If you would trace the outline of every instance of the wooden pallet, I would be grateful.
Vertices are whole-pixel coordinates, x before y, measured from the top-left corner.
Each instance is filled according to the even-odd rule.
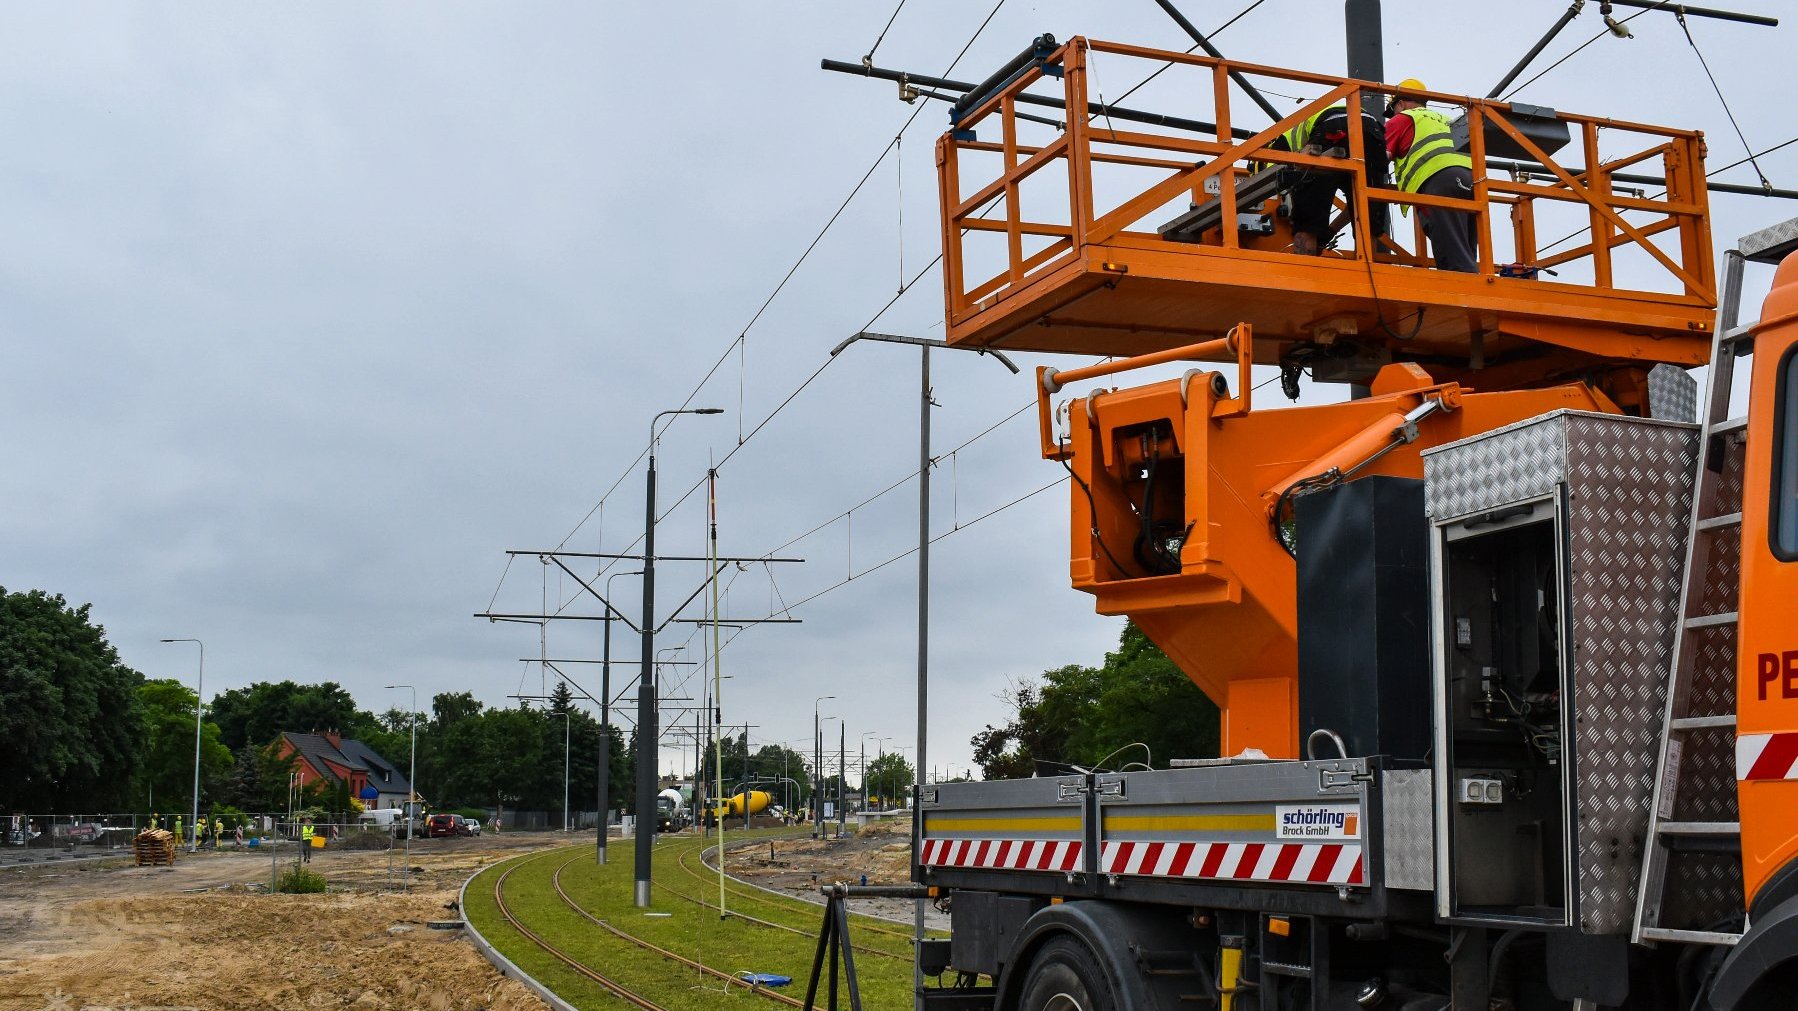
[[[136,866],[172,866],[177,858],[178,847],[173,833],[160,829],[148,829],[134,836],[133,844]]]

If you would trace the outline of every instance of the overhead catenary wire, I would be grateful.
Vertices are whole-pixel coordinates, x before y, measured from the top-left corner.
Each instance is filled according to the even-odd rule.
[[[1252,12],[1264,4],[1267,0],[1254,0],[1250,4],[1241,10],[1218,28],[1208,33],[1209,37],[1214,38]],[[1176,65],[1169,61],[1120,95],[1114,102],[1122,102],[1165,72]],[[1200,44],[1195,43],[1183,52],[1190,54],[1198,50]],[[1096,116],[1089,115],[1089,121]]]
[[[1607,26],[1522,84],[1510,90],[1502,100],[1507,102],[1518,93],[1556,69],[1600,39],[1613,33],[1611,28]],[[1625,25],[1651,11],[1668,6],[1664,3],[1655,7],[1645,8],[1621,20],[1618,24]]]
[[[875,53],[902,10],[908,0],[900,0],[893,12],[863,59],[865,63],[871,63]]]
[[[1537,249],[1538,254],[1545,253],[1589,231],[1590,224],[1577,229]],[[1788,140],[1753,153],[1752,158],[1764,157],[1798,143],[1798,135]],[[1745,157],[1729,164],[1707,172],[1704,178],[1709,179],[1721,173],[1749,163],[1751,157]],[[1663,189],[1655,194],[1655,199],[1665,196],[1667,191]]]
[[[1748,141],[1728,101],[1710,68],[1706,59],[1692,35],[1684,10],[1675,8],[1676,19],[1689,45],[1698,59],[1703,70],[1722,106],[1726,116],[1748,155],[1748,162],[1754,167],[1763,189],[1768,191],[1772,189],[1771,183],[1757,161],[1752,146]]]
[[[924,106],[920,106],[912,111],[893,140],[883,147],[867,170],[790,267],[706,373],[682,402],[681,409],[688,407],[747,335],[815,250],[824,236],[840,218],[844,210],[854,199],[895,146],[899,138],[916,121]],[[562,547],[579,532],[647,455],[647,445],[622,471],[592,507],[556,547]],[[993,6],[951,62],[944,74],[950,73],[985,31],[1007,0],[997,0]]]
[[[823,588],[786,606],[779,614],[787,613],[915,554],[919,547],[914,545],[844,579]],[[1049,482],[954,527],[931,537],[928,543],[933,545],[948,537],[966,530],[985,520],[1023,503],[1046,491],[1066,483],[1068,479],[1065,475]],[[755,626],[747,624],[740,632]],[[727,645],[732,639],[726,638]]]

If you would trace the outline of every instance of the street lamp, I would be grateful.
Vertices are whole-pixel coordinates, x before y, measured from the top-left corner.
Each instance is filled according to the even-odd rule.
[[[607,848],[609,824],[609,776],[611,733],[609,718],[611,698],[610,689],[611,635],[614,608],[611,604],[610,581],[622,575],[642,575],[642,569],[612,573],[606,580],[606,604],[608,611],[605,622],[602,673],[600,744],[600,765],[598,773],[598,801],[599,813],[597,835],[597,863],[603,866],[607,861]]]
[[[816,698],[814,705],[814,750],[812,806],[813,810],[814,839],[820,838],[822,830],[821,826],[822,812],[820,791],[823,778],[821,724],[819,707],[822,701],[837,699],[833,694]]]
[[[863,736],[864,760],[865,764],[865,741],[867,737],[874,736],[877,740],[877,758],[876,765],[882,767],[884,776],[884,767],[882,763],[884,759],[884,744],[894,739],[889,736],[881,736],[876,732],[866,732]],[[863,784],[864,802],[864,809],[867,805],[866,770],[867,766],[864,764]],[[882,809],[884,809],[885,790],[883,785],[881,795],[883,799]]]
[[[192,830],[194,834],[190,846],[190,853],[197,851],[199,829],[198,824],[198,797],[200,765],[203,695],[204,643],[196,638],[162,638],[162,643],[191,642],[199,646],[199,664],[196,685],[196,719],[193,785]]]
[[[409,891],[410,845],[413,835],[413,801],[417,795],[415,778],[416,764],[416,725],[417,721],[416,688],[412,685],[395,685],[383,686],[387,690],[408,689],[410,693],[410,747],[408,781],[408,795],[404,810],[407,822],[405,871],[403,875],[403,891]]]
[[[922,772],[927,754],[928,643],[931,454],[930,409],[933,403],[930,384],[930,354],[932,349],[973,351],[990,355],[1016,375],[1019,367],[1001,352],[967,345],[950,345],[943,341],[907,336],[861,331],[845,339],[829,352],[832,359],[857,341],[872,341],[920,346],[919,480],[918,603],[917,634],[917,708],[916,745],[918,761],[913,787],[920,791],[924,784]],[[914,937],[920,944],[925,936],[925,899],[918,899],[914,905]],[[915,1008],[922,1009],[922,961],[914,961]],[[922,844],[921,825],[914,815],[912,838],[915,853]]]
[[[644,548],[643,604],[641,612],[641,650],[638,691],[637,822],[635,847],[634,902],[638,908],[647,908],[651,903],[651,874],[655,830],[656,782],[659,728],[654,667],[654,601],[656,498],[656,449],[659,436],[657,426],[663,417],[685,414],[716,415],[724,413],[718,408],[683,408],[659,412],[653,418],[649,429]]]
[[[861,736],[860,745],[859,768],[859,781],[862,806],[861,810],[865,813],[869,807],[868,774],[868,766],[866,761],[865,744],[868,737],[873,736],[878,738],[878,732],[864,732]]]

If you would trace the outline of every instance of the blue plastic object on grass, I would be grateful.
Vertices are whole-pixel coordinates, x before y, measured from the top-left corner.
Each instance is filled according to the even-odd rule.
[[[741,980],[753,986],[758,986],[776,988],[790,985],[793,977],[776,974],[743,972],[738,974]]]

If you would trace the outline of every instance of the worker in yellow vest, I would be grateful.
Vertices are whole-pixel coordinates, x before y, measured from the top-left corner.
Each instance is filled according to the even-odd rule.
[[[1294,253],[1317,256],[1336,234],[1330,226],[1334,210],[1334,196],[1339,192],[1351,198],[1354,175],[1350,172],[1335,172],[1304,166],[1284,166],[1280,186],[1288,194]],[[1269,149],[1314,155],[1332,154],[1345,159],[1349,157],[1349,119],[1345,108],[1338,104],[1312,115],[1269,144]],[[1385,186],[1389,167],[1381,121],[1363,113],[1363,133],[1367,178],[1372,186]],[[1386,233],[1386,206],[1382,204],[1371,206],[1376,235]]]
[[[302,862],[309,863],[311,859],[315,829],[309,816],[301,827]]]
[[[1421,100],[1394,95],[1388,104],[1385,141],[1399,188],[1406,192],[1470,200],[1474,197],[1470,157],[1456,150],[1448,116],[1426,107]],[[1477,214],[1432,206],[1417,208],[1438,269],[1462,272],[1478,272]],[[1421,80],[1405,79],[1398,87],[1420,91],[1427,90]]]

